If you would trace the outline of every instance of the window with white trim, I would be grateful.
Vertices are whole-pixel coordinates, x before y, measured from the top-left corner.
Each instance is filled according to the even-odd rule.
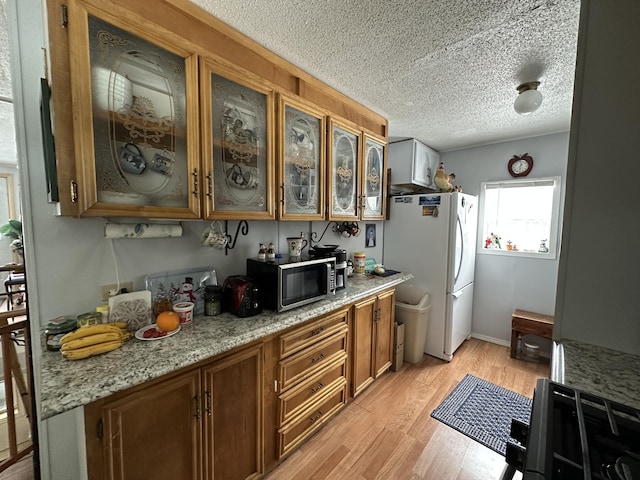
[[[558,239],[558,228],[561,184],[559,176],[535,179],[520,179],[481,183],[480,202],[481,217],[479,226],[478,253],[521,256],[552,259],[556,259]]]

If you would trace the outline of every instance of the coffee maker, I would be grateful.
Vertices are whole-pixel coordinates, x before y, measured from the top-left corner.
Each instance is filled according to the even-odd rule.
[[[336,258],[335,277],[335,282],[336,290],[344,289],[347,285],[347,251],[344,249],[337,248],[330,250],[326,249],[314,248],[313,247],[309,249],[309,255],[313,258],[325,258],[334,257]]]

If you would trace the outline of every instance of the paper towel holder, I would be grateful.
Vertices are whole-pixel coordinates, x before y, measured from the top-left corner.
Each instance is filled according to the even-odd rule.
[[[179,222],[158,222],[148,221],[148,223],[118,223],[108,220],[105,225],[104,237],[110,239],[128,239],[151,238],[159,238],[182,237],[182,224]]]

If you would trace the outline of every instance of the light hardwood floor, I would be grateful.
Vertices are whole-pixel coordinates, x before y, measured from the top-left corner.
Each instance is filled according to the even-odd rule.
[[[499,478],[505,464],[503,457],[451,428],[431,418],[430,414],[467,373],[471,374],[532,398],[536,380],[541,377],[548,377],[549,362],[543,358],[538,365],[510,358],[509,348],[471,338],[462,345],[450,363],[426,355],[419,364],[406,364],[397,372],[386,373],[346,407],[321,430],[265,477],[268,480],[364,480],[407,480],[430,479],[482,480]],[[518,472],[514,478],[522,478]]]

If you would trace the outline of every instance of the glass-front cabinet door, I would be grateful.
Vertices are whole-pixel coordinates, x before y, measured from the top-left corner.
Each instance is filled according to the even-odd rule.
[[[275,219],[274,198],[275,165],[274,160],[274,95],[271,89],[246,75],[242,75],[237,71],[225,68],[207,59],[202,59],[200,64],[202,117],[203,159],[205,182],[205,219]]]
[[[331,118],[329,122],[329,143],[328,148],[329,162],[329,190],[330,194],[329,207],[329,220],[359,220],[358,189],[358,175],[360,147],[360,130],[354,125]]]
[[[280,94],[278,105],[278,131],[279,137],[278,146],[280,200],[278,215],[278,220],[323,220],[325,216],[325,197],[326,183],[325,160],[326,117],[324,113],[316,108],[292,97]]]
[[[198,182],[199,148],[197,89],[197,60],[194,54],[161,40],[163,32],[157,28],[150,32],[144,28],[145,22],[132,19],[125,24],[121,19],[74,0],[68,3],[68,20],[76,166],[76,186],[72,185],[72,197],[78,202],[80,215],[95,216],[119,216],[177,218],[197,218],[201,215]]]
[[[366,133],[364,135],[362,159],[363,163],[362,173],[361,219],[384,220],[386,194],[385,196],[385,164],[387,143],[383,140]]]

